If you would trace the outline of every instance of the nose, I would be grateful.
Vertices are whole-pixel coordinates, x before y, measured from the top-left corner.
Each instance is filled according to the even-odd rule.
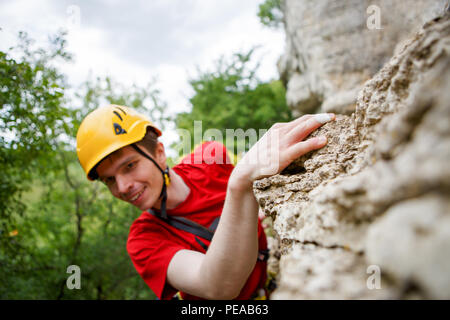
[[[131,179],[130,179],[125,175],[118,175],[114,178],[116,179],[116,184],[117,192],[119,193],[120,197],[126,199],[127,195],[131,190],[132,188],[132,184]]]

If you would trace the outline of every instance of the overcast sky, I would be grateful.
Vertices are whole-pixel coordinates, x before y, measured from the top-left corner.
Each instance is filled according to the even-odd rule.
[[[167,102],[171,113],[190,110],[188,98],[192,95],[188,82],[189,76],[195,75],[197,65],[203,70],[211,68],[214,62],[222,55],[229,56],[233,53],[245,51],[256,45],[262,46],[256,51],[255,56],[261,63],[259,77],[263,80],[278,78],[276,62],[284,49],[284,35],[282,30],[275,31],[261,25],[257,17],[258,5],[264,0],[131,0],[127,1],[109,0],[80,1],[54,0],[0,0],[0,51],[15,43],[19,31],[27,31],[38,43],[47,41],[48,35],[54,34],[60,28],[68,28],[68,51],[74,54],[75,62],[64,66],[63,71],[68,77],[70,84],[75,86],[87,78],[90,71],[95,76],[111,75],[115,80],[129,85],[134,82],[142,86],[156,76],[158,80],[157,88],[161,90],[161,98]],[[174,136],[168,133],[164,142],[169,143]]]

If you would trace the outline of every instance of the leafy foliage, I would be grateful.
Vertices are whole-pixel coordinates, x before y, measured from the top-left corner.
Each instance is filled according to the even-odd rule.
[[[155,88],[156,83],[156,79],[152,80],[143,87],[134,84],[130,87],[125,86],[117,82],[113,78],[108,77],[97,77],[94,79],[87,79],[77,90],[76,97],[78,101],[78,107],[73,110],[72,117],[72,127],[71,136],[75,136],[82,119],[91,111],[100,106],[108,104],[113,104],[124,105],[135,109],[145,114],[157,124],[160,129],[164,130],[168,122],[173,121],[172,117],[167,114],[167,103],[160,98],[160,91]]]
[[[55,154],[58,136],[67,132],[65,121],[69,114],[68,108],[63,107],[64,96],[63,91],[65,87],[63,76],[49,62],[58,58],[68,61],[72,58],[64,50],[66,44],[61,33],[51,40],[50,49],[31,49],[32,42],[25,33],[19,33],[20,43],[18,47],[13,49],[22,51],[22,55],[17,61],[4,52],[0,52],[0,146],[0,177],[2,181],[0,192],[0,232],[7,230],[12,212],[24,211],[24,205],[20,200],[20,194],[30,186],[27,182],[33,172],[46,172],[58,164],[47,160]]]
[[[22,44],[16,48],[24,55],[20,60],[11,57],[11,53],[0,52],[1,94],[2,111],[0,121],[2,128],[1,169],[2,179],[9,184],[2,184],[1,196],[4,200],[0,220],[0,299],[154,299],[154,295],[136,272],[126,251],[126,242],[130,225],[140,212],[127,204],[113,198],[104,185],[87,181],[76,157],[74,142],[76,132],[84,116],[93,109],[105,103],[116,103],[138,108],[143,112],[151,110],[155,121],[162,127],[169,118],[165,114],[165,104],[159,97],[159,93],[150,82],[146,87],[133,86],[128,88],[107,77],[88,80],[78,89],[76,97],[72,98],[65,96],[64,76],[53,66],[57,58],[69,61],[70,55],[64,51],[64,35],[58,36],[53,44],[55,50],[31,49],[32,41],[21,34]],[[71,275],[66,272],[69,265],[78,265],[81,269],[81,290],[71,290],[66,287],[66,279]]]
[[[278,28],[282,26],[283,22],[283,15],[281,7],[281,0],[266,0],[261,4],[259,6],[258,17],[260,18],[260,22],[264,25],[273,28]]]
[[[262,82],[256,76],[258,65],[251,67],[251,59],[254,49],[244,54],[238,53],[233,55],[228,62],[223,57],[216,63],[215,70],[210,72],[203,72],[199,70],[199,74],[197,78],[189,81],[195,93],[191,99],[192,111],[178,114],[176,118],[176,127],[190,131],[191,141],[180,142],[194,145],[194,121],[202,120],[202,131],[213,128],[221,132],[222,137],[226,137],[226,129],[241,129],[245,131],[253,128],[257,133],[261,129],[268,129],[273,123],[291,120],[292,116],[285,99],[285,89],[280,81]],[[251,146],[247,142],[246,149]],[[183,149],[178,144],[177,149]],[[246,143],[239,140],[237,143]]]

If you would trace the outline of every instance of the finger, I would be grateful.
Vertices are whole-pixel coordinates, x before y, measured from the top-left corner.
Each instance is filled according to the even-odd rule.
[[[298,143],[288,148],[286,153],[289,163],[300,157],[305,154],[311,151],[319,149],[323,147],[327,144],[327,138],[324,136],[318,136],[320,137],[315,137]]]
[[[322,113],[320,114],[316,114],[314,115],[314,119],[318,122],[322,124],[324,124],[330,121],[335,120],[336,117],[334,113]]]
[[[295,127],[311,118],[315,116],[314,115],[308,114],[306,115],[304,115],[290,122],[289,123],[289,130]]]
[[[287,131],[291,130],[296,127],[301,123],[302,123],[315,116],[316,115],[306,114],[308,115],[304,115],[298,118],[286,123],[285,122],[281,122],[273,124],[272,127],[274,129],[282,129]]]
[[[289,134],[293,142],[295,143],[304,139],[312,132],[324,124],[335,119],[335,114],[322,113],[324,114],[317,114],[310,117],[305,121],[301,123],[290,131]]]

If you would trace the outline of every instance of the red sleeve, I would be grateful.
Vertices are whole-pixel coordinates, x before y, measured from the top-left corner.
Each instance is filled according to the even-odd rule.
[[[130,232],[127,243],[127,251],[137,271],[142,278],[159,299],[164,300],[171,299],[178,290],[172,287],[166,282],[168,266],[175,253],[182,249],[187,249],[180,245],[171,241],[154,236],[154,233],[148,230],[144,230],[138,226],[132,226]]]

